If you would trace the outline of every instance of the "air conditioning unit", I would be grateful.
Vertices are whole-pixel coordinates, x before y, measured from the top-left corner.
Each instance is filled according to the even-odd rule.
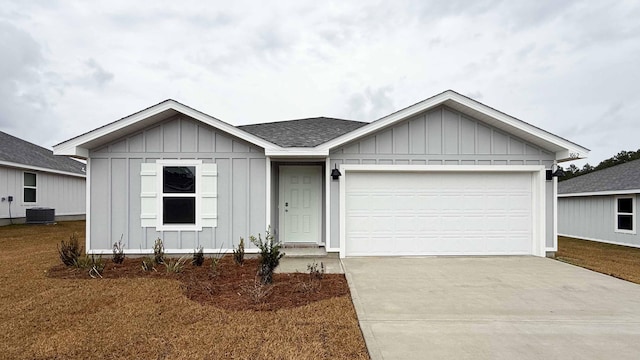
[[[35,208],[30,208],[26,209],[26,224],[49,224],[55,222],[55,209],[49,208],[37,207]]]

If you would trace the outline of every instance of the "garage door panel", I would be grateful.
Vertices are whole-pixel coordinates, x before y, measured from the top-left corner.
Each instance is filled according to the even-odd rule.
[[[532,252],[532,173],[399,173],[389,172],[367,173],[351,172],[346,175],[345,204],[346,224],[345,228],[346,242],[345,247],[347,256],[382,255],[467,254],[528,254]]]

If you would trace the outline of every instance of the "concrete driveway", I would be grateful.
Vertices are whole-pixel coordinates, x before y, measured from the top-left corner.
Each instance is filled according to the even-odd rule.
[[[618,279],[546,258],[521,256],[507,257],[343,258],[343,264],[367,346],[373,359],[640,359],[640,286]]]

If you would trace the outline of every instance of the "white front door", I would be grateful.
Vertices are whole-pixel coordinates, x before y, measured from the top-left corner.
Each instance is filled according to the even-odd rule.
[[[280,216],[279,225],[280,241],[288,243],[320,243],[321,235],[321,172],[321,166],[280,166],[279,189],[279,212]]]

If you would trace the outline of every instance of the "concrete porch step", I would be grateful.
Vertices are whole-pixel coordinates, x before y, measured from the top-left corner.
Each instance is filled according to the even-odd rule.
[[[327,257],[327,253],[324,247],[301,247],[295,246],[297,247],[292,247],[285,245],[280,251],[284,252],[286,257],[314,258],[320,258]]]

